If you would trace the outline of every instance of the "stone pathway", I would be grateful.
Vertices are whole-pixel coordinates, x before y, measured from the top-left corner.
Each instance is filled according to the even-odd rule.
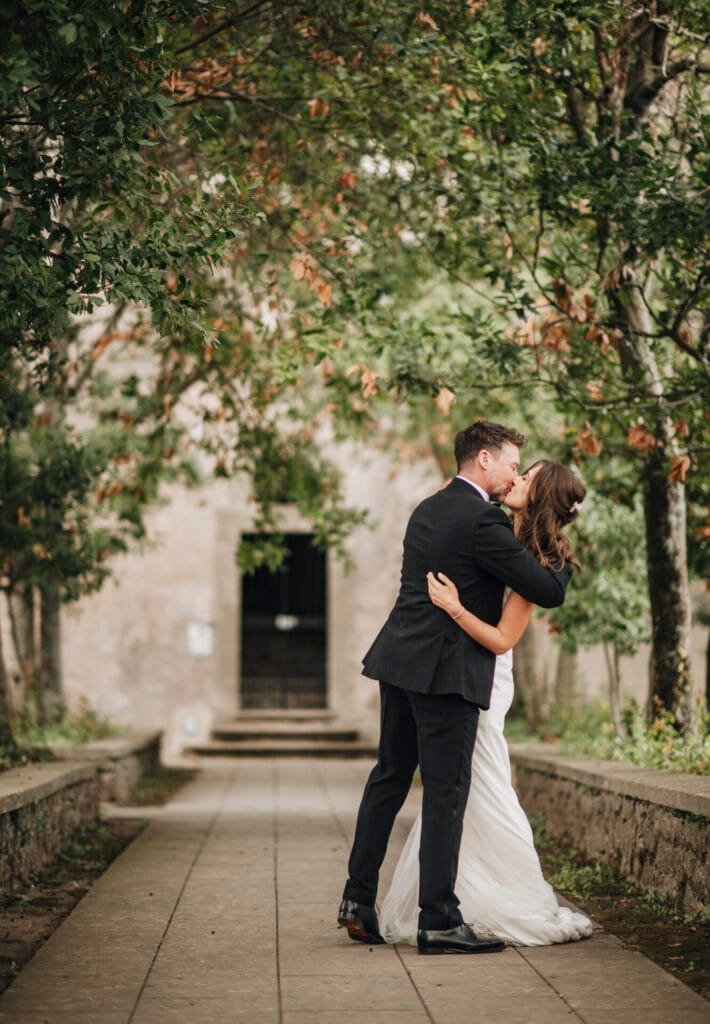
[[[625,949],[615,937],[602,932],[581,943],[533,949],[512,949],[487,957],[418,957],[411,947],[368,947],[353,943],[334,925],[354,817],[368,765],[361,762],[248,760],[210,766],[151,821],[139,838],[118,858],[0,999],[0,1024],[363,1024],[475,1024],[493,1019],[505,1024],[673,1024],[708,1024],[708,1003],[639,954]],[[382,882],[386,885],[417,805],[412,796],[397,826]]]

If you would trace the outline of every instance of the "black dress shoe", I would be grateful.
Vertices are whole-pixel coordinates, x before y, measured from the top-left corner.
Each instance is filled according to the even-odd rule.
[[[338,915],[338,925],[347,929],[349,936],[352,940],[372,945],[385,943],[384,939],[380,934],[376,909],[344,898],[341,904]]]
[[[455,928],[446,930],[418,930],[418,953],[422,955],[436,955],[452,953],[465,954],[488,953],[500,951],[505,948],[505,941],[500,939],[480,939],[466,923]]]

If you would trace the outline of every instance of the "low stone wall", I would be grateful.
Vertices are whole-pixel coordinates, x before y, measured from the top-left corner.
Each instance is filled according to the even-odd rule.
[[[0,893],[7,893],[27,884],[32,875],[53,859],[74,832],[90,825],[98,819],[100,788],[97,770],[94,765],[47,762],[9,770],[0,774]]]
[[[516,790],[528,817],[543,815],[549,834],[567,841],[588,856],[613,865],[645,890],[656,890],[676,899],[687,912],[694,914],[710,907],[710,777],[642,769],[624,762],[612,762],[566,756],[551,745],[510,744]]]
[[[127,804],[132,790],[143,774],[160,766],[161,731],[153,731],[125,737],[112,737],[73,747],[54,745],[51,749],[55,757],[75,761],[85,761],[93,764],[98,768],[101,787],[101,800]]]

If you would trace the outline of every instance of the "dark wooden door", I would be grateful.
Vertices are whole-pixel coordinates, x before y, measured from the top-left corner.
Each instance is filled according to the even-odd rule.
[[[326,676],[326,555],[313,546],[311,534],[287,534],[285,539],[289,554],[283,566],[276,573],[263,566],[253,574],[242,578],[241,706],[245,709],[325,708],[327,703]]]

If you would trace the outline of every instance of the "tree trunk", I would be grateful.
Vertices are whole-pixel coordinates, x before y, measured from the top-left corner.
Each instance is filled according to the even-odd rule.
[[[609,645],[606,641],[601,641],[607,666],[609,689],[609,700],[613,723],[617,737],[624,738],[625,732],[623,725],[621,710],[620,678],[618,649]]]
[[[706,711],[710,711],[710,628],[708,631],[708,637],[706,647],[705,672],[705,693]]]
[[[690,683],[688,656],[691,624],[691,607],[687,563],[687,520],[685,487],[682,480],[669,480],[669,458],[678,452],[673,421],[663,410],[664,390],[656,358],[649,341],[653,328],[640,277],[632,265],[623,266],[610,292],[620,314],[626,320],[627,330],[620,346],[622,368],[627,379],[644,388],[647,394],[659,400],[655,423],[647,423],[647,429],[655,435],[657,447],[646,460],[644,475],[644,503],[649,593],[652,618],[652,647],[650,677],[652,703],[661,703],[674,714],[686,729],[692,726],[694,711]]]
[[[63,695],[61,664],[61,628],[60,611],[61,605],[58,588],[49,584],[41,587],[41,657],[39,711],[40,722],[45,725],[50,724],[60,718],[65,710]]]
[[[13,708],[9,688],[9,682],[3,650],[2,637],[2,631],[0,627],[0,746],[10,751],[14,749],[15,745],[12,729]]]
[[[555,685],[555,704],[566,707],[574,707],[576,703],[577,678],[578,666],[578,656],[576,651],[570,651],[560,646],[558,658]]]
[[[533,623],[531,621],[513,651],[515,689],[522,707],[527,725],[533,730],[542,722],[546,710],[547,696],[544,674],[541,670],[537,640]]]
[[[25,698],[34,692],[36,681],[36,658],[34,592],[31,585],[26,585],[7,595],[10,621],[15,655],[22,679]]]
[[[693,715],[689,660],[691,609],[687,569],[686,501],[683,484],[671,485],[667,479],[667,470],[659,458],[651,457],[647,464],[644,494],[644,508],[648,554],[647,563],[652,620],[653,642],[651,665],[651,697],[655,703],[660,702],[677,716],[685,727],[691,727]]]

